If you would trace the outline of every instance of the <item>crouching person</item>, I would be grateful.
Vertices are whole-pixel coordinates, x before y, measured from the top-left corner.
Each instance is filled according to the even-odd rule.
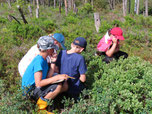
[[[84,87],[84,83],[86,80],[86,74],[87,68],[84,57],[81,54],[82,52],[86,50],[87,42],[83,37],[77,37],[71,44],[71,49],[69,50],[64,50],[60,51],[56,64],[59,69],[59,73],[62,74],[66,74],[72,78],[70,78],[67,80],[68,86],[68,90],[66,92],[66,96],[71,97],[69,98],[74,98],[75,101],[79,100],[79,96],[82,91],[83,90],[85,86]]]
[[[52,77],[53,72],[54,74],[55,65],[56,64],[54,64],[57,58],[58,57],[54,55],[54,49],[58,50],[58,47],[54,44],[54,40],[50,38],[47,36],[43,36],[41,37],[40,37],[37,43],[38,48],[40,52],[40,54],[35,57],[31,63],[30,63],[25,72],[22,79],[22,88],[25,92],[25,88],[26,90],[25,94],[30,94],[37,103],[39,110],[46,110],[47,106],[47,100],[50,99],[54,99],[57,95],[63,91],[62,88],[62,83],[55,83],[56,81],[61,80],[67,80],[67,76],[66,74],[58,75]],[[49,67],[46,58],[49,54],[51,57],[51,63]]]

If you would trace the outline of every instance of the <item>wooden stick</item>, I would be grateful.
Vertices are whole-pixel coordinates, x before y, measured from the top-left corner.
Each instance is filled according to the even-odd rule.
[[[20,13],[24,23],[27,24],[28,24],[28,23],[25,18],[22,10],[20,6],[18,5],[17,7]]]
[[[74,77],[67,76],[68,78],[75,79]]]

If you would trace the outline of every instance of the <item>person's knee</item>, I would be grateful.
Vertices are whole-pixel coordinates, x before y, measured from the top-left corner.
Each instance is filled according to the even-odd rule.
[[[124,55],[124,59],[127,58],[128,58],[128,54],[126,52]]]
[[[101,61],[108,63],[109,63],[114,59],[111,57],[106,57]]]
[[[54,92],[59,93],[61,92],[62,88],[62,84],[58,84],[57,88],[54,90]]]
[[[68,85],[67,81],[65,82],[64,83],[62,89],[61,93],[62,92],[64,92],[68,90]]]

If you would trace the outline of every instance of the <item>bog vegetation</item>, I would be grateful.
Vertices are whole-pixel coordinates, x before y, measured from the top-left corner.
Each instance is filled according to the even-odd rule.
[[[29,2],[18,0],[18,2],[13,2],[10,9],[7,3],[1,1],[0,14],[0,84],[0,113],[37,113],[37,106],[24,96],[22,96],[21,87],[21,78],[18,72],[18,63],[30,47],[34,45],[40,36],[58,32],[63,34],[66,39],[65,45],[70,49],[70,44],[75,37],[81,36],[87,39],[88,44],[87,51],[83,53],[85,57],[88,67],[86,88],[80,97],[80,101],[77,103],[64,98],[60,102],[64,104],[62,113],[102,113],[152,113],[152,63],[152,6],[152,2],[149,0],[149,16],[143,16],[144,6],[141,5],[139,15],[135,15],[133,10],[134,6],[132,0],[131,12],[124,17],[122,13],[122,0],[115,0],[118,1],[113,10],[110,9],[106,0],[94,0],[94,7],[90,2],[83,4],[81,0],[76,1],[77,11],[76,13],[69,9],[67,17],[65,14],[64,7],[61,7],[61,13],[59,13],[59,8],[57,7],[40,5],[39,12],[39,18],[36,18],[35,11],[36,6],[31,6],[32,10],[32,15],[31,17],[28,8]],[[116,24],[123,29],[125,40],[121,45],[121,49],[129,54],[129,58],[125,59],[126,60],[120,59],[118,62],[114,61],[109,64],[102,63],[102,58],[94,56],[96,46],[99,41],[106,32],[109,29],[115,26]],[[100,12],[101,25],[98,34],[95,30],[93,12]],[[24,24],[16,5],[20,5],[28,23]],[[14,16],[19,22],[14,19],[9,19],[8,15]],[[55,113],[60,113],[59,109],[54,110]]]

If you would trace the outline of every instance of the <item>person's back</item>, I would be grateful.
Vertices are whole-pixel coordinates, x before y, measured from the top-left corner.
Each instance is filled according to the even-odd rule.
[[[38,55],[37,55],[29,65],[26,70],[23,76],[22,81],[22,87],[24,90],[24,87],[29,87],[35,85],[34,73],[39,70],[42,70],[42,75],[43,73],[42,79],[45,79],[47,75],[48,71],[49,68],[46,60],[44,60],[42,56]]]
[[[74,53],[68,54],[66,50],[62,50],[59,55],[60,58],[61,56],[60,61],[58,59],[58,64],[60,73],[62,74],[66,74],[70,76],[76,78],[74,79],[68,79],[68,85],[70,85],[69,90],[70,93],[73,94],[79,94],[81,92],[82,88],[81,89],[82,85],[82,84],[80,80],[79,81],[80,75],[81,74],[85,74],[86,70],[86,66],[85,61],[83,56],[77,53]]]
[[[80,54],[86,47],[87,44],[85,39],[81,37],[79,37],[74,40],[74,41],[71,45],[71,49],[67,51],[66,50],[62,50],[59,54],[58,56],[57,63],[56,63],[59,68],[59,72],[62,74],[66,74],[76,79],[68,79],[68,83],[69,87],[68,92],[72,97],[78,97],[79,93],[83,90],[84,87],[83,82],[87,81],[86,80],[86,76],[85,74],[87,70],[87,69],[84,57]]]
[[[40,53],[37,47],[37,45],[35,45],[30,48],[30,49],[24,56],[21,60],[18,65],[18,69],[21,76],[23,76],[23,75],[26,70],[26,69],[28,66],[36,56]]]

